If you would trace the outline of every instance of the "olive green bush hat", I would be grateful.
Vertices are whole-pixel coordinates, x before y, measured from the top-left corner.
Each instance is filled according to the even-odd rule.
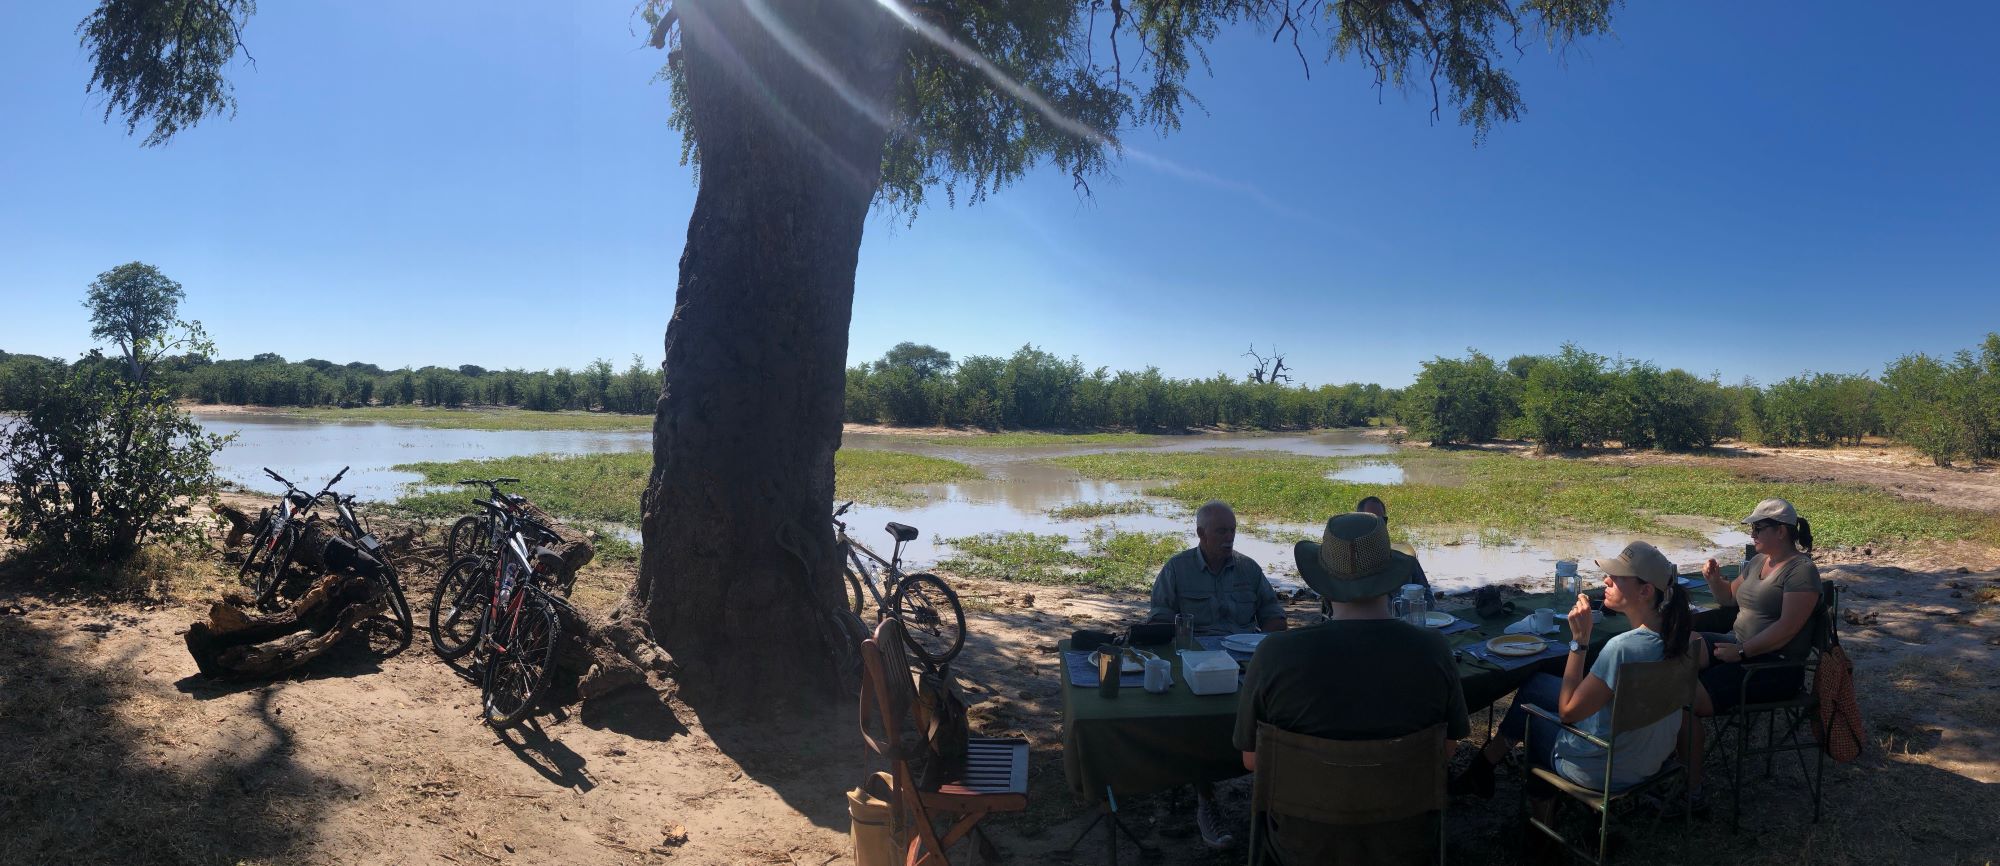
[[[1385,520],[1368,513],[1354,512],[1329,517],[1321,542],[1301,541],[1295,545],[1295,560],[1301,576],[1314,591],[1334,602],[1354,602],[1387,595],[1412,579],[1416,570],[1416,559],[1391,548]]]

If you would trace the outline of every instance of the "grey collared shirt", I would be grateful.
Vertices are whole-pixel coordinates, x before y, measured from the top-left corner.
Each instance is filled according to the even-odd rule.
[[[1221,635],[1257,632],[1261,621],[1283,616],[1283,607],[1258,564],[1246,556],[1234,553],[1218,572],[1210,571],[1198,547],[1181,552],[1169,559],[1156,578],[1151,595],[1150,618],[1169,620],[1176,614],[1190,614],[1197,634]]]

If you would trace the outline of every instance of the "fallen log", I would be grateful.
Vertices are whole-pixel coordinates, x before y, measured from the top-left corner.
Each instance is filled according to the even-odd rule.
[[[201,673],[213,677],[264,677],[284,672],[318,657],[361,628],[363,623],[384,611],[387,602],[384,573],[388,567],[342,538],[331,535],[324,523],[309,522],[294,559],[324,573],[295,603],[273,614],[249,614],[235,599],[212,603],[206,620],[192,623],[183,638]]]

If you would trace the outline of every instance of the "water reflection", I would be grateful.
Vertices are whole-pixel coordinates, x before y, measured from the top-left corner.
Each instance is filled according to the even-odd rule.
[[[424,428],[373,422],[328,422],[279,416],[196,416],[207,433],[235,434],[237,438],[214,457],[221,477],[255,491],[277,493],[283,489],[260,471],[265,466],[314,491],[343,466],[353,466],[338,488],[366,500],[388,501],[402,496],[404,485],[420,480],[416,474],[388,469],[393,465],[424,461],[449,461],[550,453],[594,453],[640,451],[650,447],[649,431],[497,431]]]

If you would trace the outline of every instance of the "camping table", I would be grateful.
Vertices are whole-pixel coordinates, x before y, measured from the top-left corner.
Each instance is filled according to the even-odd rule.
[[[1117,699],[1104,699],[1095,687],[1070,686],[1067,664],[1057,664],[1063,698],[1063,761],[1066,780],[1074,793],[1113,812],[1116,796],[1152,793],[1183,785],[1224,780],[1245,774],[1233,736],[1239,693],[1202,696],[1189,691],[1179,657],[1168,647],[1146,647],[1172,662],[1174,684],[1165,694],[1152,694],[1138,688],[1122,688]],[[1488,707],[1543,670],[1560,671],[1561,656],[1506,672],[1460,657],[1459,669],[1468,711]],[[1512,611],[1490,619],[1480,617],[1469,608],[1450,612],[1474,623],[1476,628],[1446,636],[1454,649],[1500,635],[1505,627],[1541,606],[1567,612],[1574,597],[1544,592],[1514,597]],[[1595,626],[1592,637],[1593,655],[1611,637],[1632,627],[1627,617],[1611,615]],[[1727,631],[1735,610],[1718,608],[1695,615],[1695,630]],[[1691,594],[1694,603],[1714,605],[1714,600],[1697,575]],[[1114,864],[1118,826],[1107,827]],[[1057,645],[1060,652],[1069,651],[1067,639]]]

